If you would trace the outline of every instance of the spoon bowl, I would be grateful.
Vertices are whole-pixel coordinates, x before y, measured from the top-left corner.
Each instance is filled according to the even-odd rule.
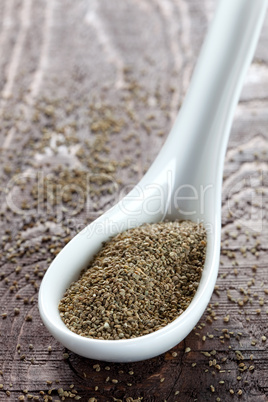
[[[148,359],[167,351],[184,339],[197,323],[206,309],[214,288],[218,272],[220,249],[221,217],[221,190],[224,159],[233,116],[247,69],[252,59],[264,18],[268,0],[220,0],[197,64],[186,98],[173,127],[160,153],[144,177],[130,193],[111,209],[88,226],[72,239],[57,256],[45,274],[39,292],[39,309],[42,320],[53,336],[69,349],[84,357],[113,362],[130,362]],[[196,293],[188,308],[175,320],[163,328],[152,333],[135,338],[118,340],[102,340],[83,337],[72,332],[65,325],[59,316],[58,305],[60,300],[72,281],[77,280],[82,270],[100,249],[103,243],[124,230],[139,226],[144,223],[155,223],[163,220],[188,219],[204,225],[207,235],[207,243],[206,258],[200,283]]]

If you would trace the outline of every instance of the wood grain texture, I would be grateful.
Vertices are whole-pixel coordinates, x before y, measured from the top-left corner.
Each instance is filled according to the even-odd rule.
[[[268,300],[267,214],[268,180],[267,164],[268,156],[268,17],[265,22],[253,63],[249,70],[236,112],[226,156],[223,186],[222,229],[222,256],[217,286],[208,309],[197,326],[188,337],[171,351],[151,360],[130,364],[112,364],[87,360],[67,351],[48,334],[39,317],[37,302],[38,290],[42,277],[50,262],[66,242],[80,229],[111,206],[137,183],[159,151],[184,98],[198,54],[215,7],[214,0],[113,0],[1,0],[0,5],[0,200],[1,263],[0,272],[0,401],[16,401],[20,397],[57,401],[64,396],[59,389],[66,391],[65,400],[73,400],[76,395],[84,401],[142,400],[148,402],[233,401],[268,402],[268,342],[262,336],[267,336]],[[185,354],[186,346],[192,350]],[[223,321],[229,314],[229,322]]]

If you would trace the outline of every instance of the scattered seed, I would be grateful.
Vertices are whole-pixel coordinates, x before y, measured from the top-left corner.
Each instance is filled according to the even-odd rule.
[[[228,315],[224,317],[223,320],[224,322],[228,323],[230,319],[230,316]]]
[[[215,387],[212,385],[210,385],[210,389],[213,394],[215,391]]]

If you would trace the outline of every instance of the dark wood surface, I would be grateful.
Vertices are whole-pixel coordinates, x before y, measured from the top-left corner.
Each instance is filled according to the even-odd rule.
[[[249,70],[239,104],[236,111],[226,157],[223,187],[222,230],[222,253],[218,281],[208,309],[195,329],[171,351],[151,360],[130,364],[111,364],[82,358],[69,351],[52,338],[41,322],[37,306],[38,290],[43,275],[55,255],[74,234],[112,205],[138,181],[154,159],[167,135],[185,94],[198,53],[215,7],[214,0],[88,0],[1,0],[0,5],[0,137],[1,154],[0,211],[1,216],[0,321],[0,401],[31,400],[66,400],[115,401],[233,401],[268,402],[268,342],[261,336],[267,336],[268,301],[267,212],[268,178],[267,168],[268,152],[268,17],[266,19],[253,63]]]

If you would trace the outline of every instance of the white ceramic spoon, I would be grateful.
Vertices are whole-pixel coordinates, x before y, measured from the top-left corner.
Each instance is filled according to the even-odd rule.
[[[198,322],[206,308],[214,288],[218,271],[220,248],[221,222],[221,192],[224,158],[233,115],[247,70],[253,56],[267,7],[267,0],[220,0],[197,64],[186,98],[169,136],[157,158],[147,173],[136,187],[129,194],[110,210],[87,227],[68,243],[52,263],[43,279],[39,294],[39,310],[44,323],[53,336],[69,349],[85,357],[107,361],[122,362],[138,361],[150,358],[165,352],[183,340]],[[123,230],[143,224],[161,221],[164,217],[170,220],[179,219],[190,219],[197,222],[203,222],[207,230],[208,245],[205,264],[200,284],[192,302],[185,312],[174,321],[162,329],[141,337],[125,340],[101,340],[82,337],[68,330],[61,319],[58,310],[59,300],[72,281],[77,279],[81,271],[100,248],[102,243]]]

